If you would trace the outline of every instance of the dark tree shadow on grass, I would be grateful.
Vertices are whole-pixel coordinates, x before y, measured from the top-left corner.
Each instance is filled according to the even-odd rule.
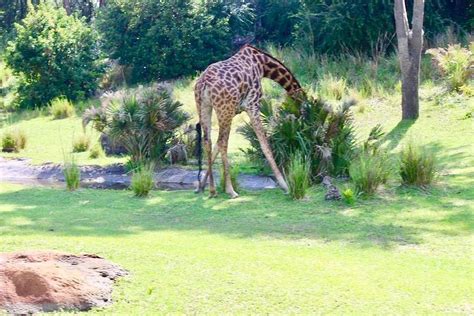
[[[401,120],[390,132],[386,134],[383,140],[386,145],[388,150],[390,151],[396,148],[398,145],[410,128],[416,121],[417,120]]]

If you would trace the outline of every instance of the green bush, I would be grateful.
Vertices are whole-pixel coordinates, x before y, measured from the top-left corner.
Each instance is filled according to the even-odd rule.
[[[240,171],[238,165],[231,165],[230,170],[231,183],[236,193],[240,193],[239,192],[238,176]],[[221,169],[220,178],[220,185],[222,192],[225,192],[226,188],[225,186],[224,169],[222,165]]]
[[[344,102],[338,109],[334,110],[327,104],[321,100],[308,97],[301,102],[297,102],[287,99],[282,105],[274,109],[272,103],[264,100],[261,106],[262,119],[277,164],[281,167],[287,167],[292,160],[294,155],[299,152],[307,159],[310,165],[310,178],[315,180],[325,173],[329,173],[333,175],[347,175],[348,168],[355,151],[355,138],[350,109],[352,102]],[[250,148],[243,152],[249,157],[256,161],[266,161],[253,128],[250,124],[246,124],[237,130],[250,142]]]
[[[361,194],[369,196],[374,194],[381,184],[386,183],[390,174],[390,163],[385,153],[379,151],[369,152],[363,151],[358,157],[354,159],[349,168],[349,174],[355,188],[357,194]]]
[[[42,3],[28,13],[25,19],[16,25],[16,35],[7,48],[6,57],[7,64],[20,78],[18,93],[18,100],[21,107],[30,107],[47,105],[53,98],[64,96],[71,101],[92,94],[98,86],[98,80],[104,71],[100,62],[97,35],[84,21],[73,16],[68,16],[63,8],[58,9],[51,5]]]
[[[426,186],[432,183],[435,177],[436,171],[436,166],[434,154],[422,147],[418,147],[411,143],[410,143],[402,149],[400,156],[400,174],[403,184],[421,186]]]
[[[303,156],[299,153],[295,153],[291,158],[288,165],[286,172],[286,180],[288,184],[290,197],[295,200],[302,199],[306,196],[306,192],[310,185],[310,165]]]
[[[431,55],[440,72],[442,77],[446,80],[450,89],[456,91],[461,92],[465,90],[464,86],[468,85],[474,74],[474,42],[472,42],[469,49],[464,48],[460,45],[451,45],[446,49],[442,48],[430,49],[426,53]]]
[[[103,149],[100,143],[97,143],[90,149],[89,158],[94,159],[96,159],[105,156],[104,150]]]
[[[53,115],[54,119],[61,119],[73,116],[75,112],[74,106],[72,105],[70,101],[63,97],[58,97],[53,100],[50,104],[50,113]]]
[[[131,181],[131,188],[134,193],[136,197],[144,197],[148,196],[150,191],[154,188],[154,166],[151,164],[145,164],[147,165],[142,165],[138,168],[133,171]]]
[[[64,174],[66,184],[67,188],[69,191],[73,191],[79,188],[80,182],[80,170],[76,163],[72,159],[71,161],[64,164],[63,174]]]
[[[85,111],[82,122],[84,126],[93,123],[93,127],[100,132],[104,132],[116,142],[123,145],[131,156],[131,160],[135,163],[140,163],[152,160],[163,160],[178,128],[182,126],[188,119],[188,115],[181,109],[182,104],[173,100],[169,93],[163,90],[158,90],[154,87],[141,87],[133,91],[127,91],[115,98],[111,99],[99,108],[91,108]]]
[[[2,151],[5,152],[18,152],[26,147],[27,140],[27,136],[26,135],[22,130],[18,129],[13,129],[5,132],[2,137]]]
[[[85,134],[83,134],[78,137],[74,139],[73,144],[73,152],[76,153],[84,152],[88,150],[90,146],[90,137]]]
[[[107,2],[107,8],[98,13],[97,25],[102,35],[104,47],[111,57],[119,61],[121,65],[129,67],[131,71],[129,83],[144,82],[160,79],[168,79],[191,74],[206,67],[212,62],[222,59],[230,53],[231,46],[231,34],[229,24],[230,16],[223,14],[225,7],[225,1],[196,1],[190,0],[168,1],[142,0],[112,0]]]
[[[347,89],[346,79],[336,78],[331,75],[327,75],[322,78],[319,83],[318,91],[323,98],[327,98],[337,100],[341,100],[346,93]]]

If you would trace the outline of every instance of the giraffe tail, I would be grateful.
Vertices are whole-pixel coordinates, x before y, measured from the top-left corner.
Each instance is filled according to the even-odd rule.
[[[196,124],[196,155],[198,162],[198,167],[199,169],[197,178],[199,183],[200,183],[201,179],[202,167],[202,131],[201,124],[200,122]]]

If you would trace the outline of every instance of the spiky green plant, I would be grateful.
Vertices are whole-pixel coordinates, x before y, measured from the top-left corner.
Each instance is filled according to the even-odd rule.
[[[386,183],[391,171],[390,163],[386,154],[380,151],[368,152],[363,151],[352,162],[349,169],[349,174],[355,188],[357,194],[360,194],[368,196],[372,195],[376,192],[380,185]]]
[[[301,153],[297,152],[292,156],[287,168],[286,173],[286,180],[288,184],[290,197],[295,200],[302,199],[306,196],[306,192],[310,185],[310,164]]]
[[[2,151],[7,152],[18,152],[26,147],[27,139],[27,137],[25,133],[20,129],[14,128],[16,129],[7,130],[2,136],[1,144],[2,150]]]
[[[154,186],[154,164],[143,164],[134,170],[132,174],[131,183],[130,187],[134,193],[138,197],[147,197]]]
[[[73,106],[69,100],[64,97],[58,97],[60,98],[56,98],[50,103],[49,110],[54,119],[61,119],[73,116],[75,112],[74,106]]]
[[[163,159],[172,139],[174,138],[176,129],[188,120],[188,115],[181,109],[182,104],[173,100],[168,92],[151,87],[141,87],[134,91],[128,92],[123,96],[113,99],[105,105],[100,108],[87,110],[84,114],[83,121],[84,126],[92,122],[94,127],[99,131],[104,132],[110,136],[114,141],[123,145],[131,155],[131,160],[135,162],[141,162],[160,159]]]
[[[347,174],[349,165],[355,151],[355,139],[351,113],[349,109],[353,102],[347,100],[335,111],[320,99],[308,97],[299,102],[288,99],[277,109],[273,108],[271,102],[263,101],[261,107],[262,121],[276,160],[280,167],[287,166],[295,153],[300,152],[309,161],[311,178],[315,179],[326,172],[335,175]],[[256,161],[266,161],[255,133],[251,125],[246,124],[238,130],[250,142],[250,148],[244,152]]]
[[[423,147],[417,146],[411,142],[403,148],[400,154],[400,174],[403,184],[421,186],[426,186],[431,184],[435,178],[436,170],[436,162],[434,154]]]
[[[73,159],[69,161],[64,163],[63,173],[65,178],[66,186],[69,191],[73,191],[79,188],[80,182],[80,170],[79,168]]]

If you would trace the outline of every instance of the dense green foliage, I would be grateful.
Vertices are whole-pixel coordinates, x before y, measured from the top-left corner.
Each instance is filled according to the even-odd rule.
[[[296,40],[305,44],[301,47],[306,47],[313,51],[335,54],[337,55],[342,51],[355,51],[366,52],[373,55],[383,51],[393,44],[395,29],[393,14],[393,1],[377,0],[340,0],[336,1],[320,0],[302,0],[298,14],[299,18],[296,23]],[[433,38],[436,34],[443,33],[448,25],[455,25],[459,28],[469,29],[469,19],[473,19],[468,14],[469,1],[455,1],[444,0],[440,1],[426,1],[424,30],[428,39]],[[410,14],[411,8],[411,2],[407,1],[407,8]]]
[[[95,129],[108,135],[118,143],[123,145],[131,155],[131,159],[134,163],[163,159],[178,128],[187,121],[188,115],[181,110],[182,104],[173,100],[168,92],[159,90],[153,87],[142,87],[134,92],[128,92],[124,95],[113,98],[99,108],[91,108],[85,111],[83,118],[84,127],[92,122]]]
[[[131,67],[131,82],[138,82],[174,78],[184,75],[194,74],[198,70],[204,69],[209,63],[221,59],[227,55],[231,47],[231,42],[229,26],[229,17],[211,15],[207,12],[214,7],[210,5],[203,5],[195,8],[190,0],[157,1],[153,0],[139,1],[111,0],[108,4],[107,9],[100,12],[97,21],[98,28],[101,32],[104,46],[110,57],[118,60],[120,64]]]
[[[21,107],[29,107],[45,105],[54,98],[63,95],[72,100],[90,95],[97,87],[99,78],[102,74],[102,67],[99,61],[99,51],[97,45],[97,37],[95,32],[81,20],[73,16],[68,16],[63,9],[56,9],[50,5],[42,4],[28,14],[22,22],[16,25],[16,36],[7,48],[6,61],[9,66],[20,78],[18,91],[19,103]]]
[[[310,163],[310,178],[314,180],[327,173],[335,175],[342,175],[347,174],[348,168],[355,149],[355,139],[352,124],[352,117],[349,109],[352,104],[351,102],[344,102],[339,109],[334,110],[327,104],[320,99],[315,99],[307,96],[302,103],[288,99],[280,106],[275,109],[269,101],[263,101],[261,108],[262,118],[277,164],[283,167],[288,166],[296,153],[301,153]],[[251,125],[247,123],[238,130],[250,143],[251,148],[244,152],[255,161],[265,161],[259,142]]]

